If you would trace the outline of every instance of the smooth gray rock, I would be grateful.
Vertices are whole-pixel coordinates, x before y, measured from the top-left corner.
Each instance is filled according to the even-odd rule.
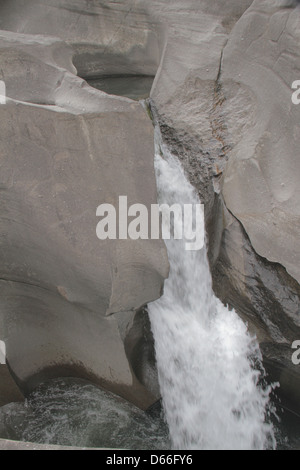
[[[299,183],[300,167],[299,152],[300,138],[299,107],[291,103],[292,83],[300,77],[300,54],[299,50],[300,34],[300,8],[274,8],[272,1],[256,1],[235,27],[224,51],[221,78],[226,101],[224,105],[228,134],[232,147],[229,163],[225,173],[223,192],[226,205],[244,226],[254,249],[260,256],[284,266],[290,275],[300,282],[300,241],[299,237],[300,225],[300,196]],[[247,114],[241,115],[241,103],[246,103]]]
[[[19,33],[53,35],[65,40],[74,50],[73,62],[80,76],[87,78],[111,75],[134,74],[156,76],[151,93],[152,104],[155,108],[164,135],[172,149],[185,161],[192,181],[197,184],[203,201],[210,213],[214,196],[214,182],[223,171],[227,157],[227,148],[225,142],[225,128],[218,118],[218,112],[223,99],[218,84],[222,52],[233,26],[254,0],[244,0],[225,2],[221,0],[176,0],[166,4],[165,0],[140,0],[133,2],[125,0],[115,3],[99,0],[83,4],[78,0],[29,0],[25,2],[11,0],[5,3],[0,11],[0,27]],[[65,86],[60,94],[64,97]]]
[[[56,36],[71,44],[74,51],[74,61],[80,76],[89,77],[96,77],[101,75],[126,74],[132,74],[155,75],[159,64],[161,53],[157,38],[157,23],[153,23],[148,11],[149,3],[144,0],[113,2],[108,2],[104,0],[83,1],[79,0],[29,0],[25,2],[18,0],[9,0],[1,3],[0,29],[23,33]]]
[[[154,140],[152,123],[141,105],[125,98],[111,97],[93,89],[73,74],[75,70],[71,64],[72,51],[62,41],[44,37],[0,32],[0,59],[2,76],[7,84],[7,105],[0,105],[0,149],[1,159],[0,246],[1,266],[0,270],[1,338],[6,342],[7,360],[16,381],[25,392],[42,380],[57,375],[73,375],[87,378],[127,398],[142,408],[147,408],[158,398],[136,378],[125,351],[124,342],[132,326],[136,311],[161,295],[164,280],[168,274],[168,263],[165,245],[161,240],[99,240],[96,235],[96,208],[104,202],[118,207],[119,196],[128,196],[128,205],[139,202],[149,208],[157,202],[154,168]],[[114,313],[124,312],[122,322]]]
[[[300,370],[292,362],[292,343],[300,337],[300,310],[299,261],[300,257],[299,230],[300,226],[299,195],[299,108],[292,104],[292,83],[299,75],[300,10],[294,2],[272,2],[267,0],[254,2],[236,25],[224,49],[219,80],[224,100],[219,112],[219,120],[226,124],[225,140],[228,148],[228,162],[221,185],[221,205],[214,217],[219,220],[213,227],[222,233],[221,219],[223,223],[222,239],[218,235],[213,241],[211,251],[215,291],[224,302],[236,308],[249,323],[259,339],[266,367],[272,379],[280,382],[280,394],[287,404],[299,413]]]

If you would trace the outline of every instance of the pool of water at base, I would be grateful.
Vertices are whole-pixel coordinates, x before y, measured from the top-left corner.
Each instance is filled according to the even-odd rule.
[[[167,449],[169,445],[168,428],[160,414],[153,416],[142,411],[126,401],[91,384],[81,380],[69,378],[62,378],[49,381],[41,385],[27,397],[25,403],[13,403],[0,408],[0,438],[6,439],[44,444],[94,448],[102,448],[140,450],[156,450]]]
[[[103,448],[137,450],[171,450],[168,430],[162,411],[151,414],[147,414],[124,400],[89,383],[78,379],[68,378],[62,378],[49,381],[41,385],[27,397],[25,403],[12,403],[0,408],[0,438],[43,444],[57,445],[92,448]],[[300,450],[300,417],[276,405],[280,421],[274,421],[278,450]]]

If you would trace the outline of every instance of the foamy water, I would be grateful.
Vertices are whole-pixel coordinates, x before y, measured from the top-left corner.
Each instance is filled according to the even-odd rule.
[[[98,448],[153,450],[169,449],[168,429],[161,418],[150,416],[120,398],[93,385],[77,379],[62,378],[51,380],[41,385],[33,392],[29,396],[25,403],[13,403],[0,408],[0,438],[46,444]]]
[[[165,413],[174,449],[260,449],[275,448],[276,444],[272,425],[265,422],[269,411],[269,396],[273,387],[261,385],[261,355],[256,339],[250,336],[246,326],[236,313],[223,306],[213,293],[211,276],[205,247],[199,251],[190,252],[185,250],[185,240],[167,240],[166,243],[171,267],[170,276],[165,285],[164,295],[157,301],[149,305],[149,313],[155,341],[159,378]],[[194,189],[187,180],[180,164],[162,143],[157,130],[157,145],[155,162],[160,203],[199,204],[199,200]],[[182,222],[175,219],[174,224]]]

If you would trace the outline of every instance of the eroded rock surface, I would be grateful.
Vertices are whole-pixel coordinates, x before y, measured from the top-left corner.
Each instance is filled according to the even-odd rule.
[[[299,174],[299,108],[291,103],[292,81],[300,79],[299,62],[299,2],[291,0],[181,0],[123,1],[119,2],[66,0],[5,0],[0,6],[0,28],[7,31],[0,36],[4,76],[12,99],[28,103],[13,102],[1,110],[17,129],[5,125],[5,153],[11,145],[16,164],[4,163],[7,174],[4,193],[12,195],[5,203],[21,216],[24,238],[34,239],[48,264],[47,269],[31,256],[29,264],[47,289],[36,302],[50,304],[44,297],[54,295],[58,311],[65,310],[67,325],[75,307],[80,310],[88,304],[93,318],[102,319],[105,329],[109,322],[116,327],[117,317],[106,318],[96,314],[99,296],[107,309],[107,284],[95,285],[100,268],[96,261],[96,251],[76,218],[70,197],[65,197],[66,187],[84,216],[85,223],[90,224],[85,202],[78,202],[77,192],[86,197],[86,186],[75,178],[76,186],[64,178],[65,164],[70,165],[74,174],[88,178],[89,198],[100,204],[99,193],[89,190],[106,184],[101,167],[113,177],[117,169],[104,155],[114,155],[112,129],[118,129],[118,141],[115,146],[126,150],[124,158],[116,158],[121,176],[130,153],[144,158],[132,160],[133,175],[125,172],[126,178],[135,185],[137,176],[143,174],[139,181],[152,181],[153,174],[145,179],[145,169],[152,161],[150,143],[152,136],[147,119],[132,102],[103,94],[90,88],[75,73],[74,64],[80,77],[92,79],[110,75],[156,75],[151,94],[152,110],[172,151],[178,155],[205,204],[210,258],[216,291],[222,300],[238,310],[258,335],[266,361],[272,364],[275,379],[280,379],[287,396],[296,405],[299,388],[299,369],[291,364],[291,341],[299,338]],[[133,260],[133,253],[116,244],[115,259],[121,260],[121,268],[113,272],[113,311],[121,309],[122,301],[117,297]],[[155,296],[166,272],[165,254],[161,265],[152,250],[148,259],[155,260],[153,269],[161,274],[150,282],[141,277],[140,285],[152,286],[151,297]],[[46,240],[36,239],[30,224],[25,225],[25,218],[44,229]],[[20,242],[18,251],[24,272],[28,262]],[[130,339],[139,336],[136,321],[128,314],[132,325]],[[38,172],[37,160],[29,156],[38,152],[42,155],[43,171]],[[73,247],[82,257],[69,264]],[[26,65],[35,72],[27,75],[22,66],[24,56]],[[90,247],[89,262],[82,253],[82,247]],[[129,356],[136,349],[129,340],[126,345]],[[35,204],[26,205],[29,187]],[[123,191],[125,176],[116,181]],[[43,196],[49,210],[38,200],[39,193]],[[134,281],[129,292],[139,292]],[[19,144],[10,140],[16,131]],[[95,320],[87,328],[94,334]],[[80,344],[78,333],[71,345]],[[147,200],[155,200],[154,188]],[[139,304],[131,297],[130,308]],[[3,280],[7,289],[17,288]],[[54,190],[55,204],[48,199]],[[138,134],[138,151],[133,142]],[[61,232],[57,241],[57,224]],[[142,153],[146,141],[148,151]],[[31,124],[25,125],[25,115]],[[10,252],[6,242],[4,251]]]
[[[297,2],[255,1],[235,26],[223,53],[220,81],[224,98],[220,116],[226,123],[226,142],[230,150],[228,154],[229,159],[222,183],[222,194],[226,208],[232,215],[230,224],[225,226],[218,261],[214,268],[216,289],[224,300],[245,314],[249,320],[256,318],[261,324],[260,335],[269,337],[261,340],[261,346],[267,367],[274,378],[280,381],[282,394],[299,411],[297,392],[299,388],[299,367],[293,365],[291,345],[300,336],[300,303],[299,270],[300,248],[299,239],[300,217],[299,204],[300,200],[299,185],[300,168],[299,161],[299,108],[292,103],[292,84],[299,75],[300,9]]]
[[[222,82],[227,99],[224,106],[226,115],[231,116],[227,122],[232,148],[229,165],[226,170],[223,191],[226,206],[242,223],[251,241],[252,246],[258,254],[272,262],[277,262],[284,266],[290,275],[300,282],[300,241],[299,237],[300,223],[300,193],[299,186],[300,164],[299,153],[300,135],[299,108],[291,103],[291,85],[300,75],[300,54],[299,50],[300,34],[300,8],[272,8],[272,2],[256,1],[237,24],[224,52],[222,68]],[[248,113],[239,119],[239,129],[235,124],[238,111],[241,107],[241,102],[247,103]],[[234,89],[240,91],[232,93]]]
[[[41,380],[56,375],[77,375],[86,377],[127,398],[142,407],[147,407],[157,398],[136,379],[126,354],[124,340],[132,325],[136,312],[144,305],[160,296],[168,270],[166,250],[162,241],[140,240],[99,240],[96,235],[97,218],[96,209],[101,203],[111,203],[117,208],[120,195],[128,196],[128,204],[141,203],[148,207],[156,202],[156,186],[153,161],[154,147],[153,126],[141,105],[125,98],[111,97],[91,88],[82,80],[74,75],[71,48],[60,40],[32,35],[21,35],[3,31],[0,35],[0,57],[2,78],[7,84],[7,105],[0,105],[1,205],[1,242],[0,246],[1,260],[1,337],[6,343],[8,363],[17,382],[26,392]],[[123,312],[122,322],[113,313]]]

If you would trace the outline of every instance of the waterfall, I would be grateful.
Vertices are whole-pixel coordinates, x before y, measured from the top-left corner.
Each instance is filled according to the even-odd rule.
[[[185,240],[171,240],[166,241],[170,265],[170,276],[166,282],[163,296],[157,301],[149,305],[149,313],[154,336],[158,371],[164,410],[174,449],[250,450],[276,448],[273,426],[265,420],[268,414],[272,386],[262,385],[262,368],[257,366],[261,361],[261,354],[256,339],[250,335],[245,324],[234,311],[229,310],[215,296],[212,289],[212,281],[205,247],[199,251],[185,251]],[[157,128],[156,133],[156,151],[155,162],[159,204],[200,204],[198,196],[186,177],[179,161],[171,154],[163,143]]]

